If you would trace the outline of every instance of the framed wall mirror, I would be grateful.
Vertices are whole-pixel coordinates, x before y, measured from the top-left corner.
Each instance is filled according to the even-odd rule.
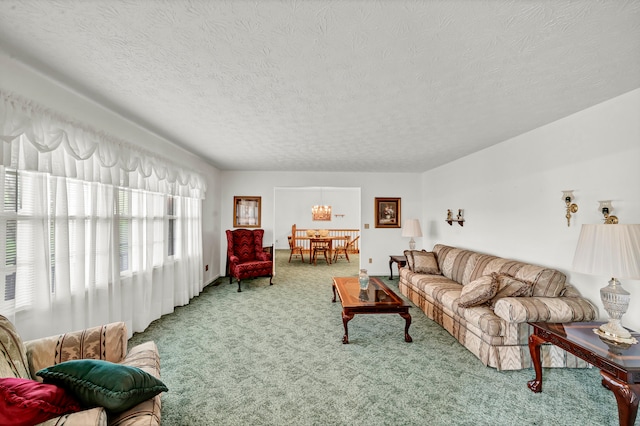
[[[236,228],[259,228],[261,225],[261,196],[234,196],[234,221],[233,226]]]

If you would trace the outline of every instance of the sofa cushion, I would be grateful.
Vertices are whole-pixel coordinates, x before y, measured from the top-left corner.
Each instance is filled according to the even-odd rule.
[[[496,277],[498,284],[497,290],[495,296],[491,298],[490,305],[494,306],[499,299],[506,297],[526,297],[531,295],[532,289],[531,283],[519,280],[504,274],[497,274],[493,274]]]
[[[34,425],[65,414],[80,411],[81,407],[78,401],[74,398],[63,388],[50,384],[45,384],[31,379],[15,378],[0,378],[0,425]]]
[[[436,245],[433,250],[436,255],[441,273],[445,276],[461,284],[468,284],[469,282],[464,282],[464,276],[467,269],[468,263],[474,254],[473,251],[454,248],[448,246]]]
[[[597,310],[588,300],[583,298],[557,297],[553,298],[539,297],[518,297],[516,298],[504,298],[497,301],[494,308],[495,314],[508,322],[516,323],[537,322],[569,322],[592,321],[597,318]]]
[[[89,407],[101,406],[112,412],[120,412],[128,409],[160,393],[168,390],[164,383],[152,375],[138,368],[100,360],[87,359],[68,361],[41,370],[35,373],[47,382],[58,384],[68,389],[84,404]]]
[[[496,295],[498,287],[498,282],[495,275],[487,275],[481,277],[462,287],[459,303],[460,306],[466,308],[479,305],[487,302]]]

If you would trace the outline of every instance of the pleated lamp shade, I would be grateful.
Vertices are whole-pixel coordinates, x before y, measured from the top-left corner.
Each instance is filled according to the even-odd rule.
[[[619,278],[640,279],[640,224],[586,224],[582,226],[573,261],[573,270],[581,273]]]

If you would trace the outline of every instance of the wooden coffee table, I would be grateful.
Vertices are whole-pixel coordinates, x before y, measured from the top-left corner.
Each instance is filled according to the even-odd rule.
[[[367,290],[360,290],[358,277],[333,277],[333,298],[332,302],[336,302],[336,292],[339,297],[343,308],[342,317],[345,333],[343,337],[343,344],[348,344],[348,322],[357,314],[398,314],[405,319],[405,330],[404,332],[405,342],[412,342],[412,339],[408,332],[411,322],[411,318],[409,311],[410,305],[406,303],[379,279],[374,277],[370,278],[369,286]]]
[[[540,345],[546,342],[551,343],[584,360],[601,370],[602,385],[613,392],[618,403],[619,425],[631,425],[635,423],[640,395],[640,344],[618,344],[605,341],[593,332],[593,328],[598,328],[603,322],[577,322],[573,323],[529,323],[533,328],[533,332],[529,337],[529,347],[536,375],[535,379],[528,382],[528,386],[532,391],[537,393],[542,391],[542,368],[540,354]],[[630,331],[633,336],[640,339],[640,333]]]

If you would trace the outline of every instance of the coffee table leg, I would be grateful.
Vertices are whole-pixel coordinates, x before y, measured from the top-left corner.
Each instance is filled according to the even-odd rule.
[[[336,284],[332,285],[333,293],[333,297],[332,302],[336,303],[336,289],[335,285]]]
[[[613,392],[617,402],[620,425],[634,425],[637,414],[639,398],[638,392],[640,389],[640,385],[630,385],[620,381],[611,375],[603,371],[599,372],[603,378],[602,382],[605,387]]]
[[[342,343],[344,344],[348,344],[349,343],[348,338],[348,323],[354,316],[355,315],[351,313],[343,310],[342,316],[344,329],[345,332]]]
[[[536,375],[535,379],[527,382],[529,389],[536,393],[542,392],[542,370],[540,352],[540,345],[545,341],[538,336],[534,334],[529,335],[528,343],[531,357],[532,361],[535,371]]]
[[[411,322],[411,315],[407,312],[403,313],[400,313],[400,316],[405,319],[405,342],[412,342],[412,339],[408,332]]]

